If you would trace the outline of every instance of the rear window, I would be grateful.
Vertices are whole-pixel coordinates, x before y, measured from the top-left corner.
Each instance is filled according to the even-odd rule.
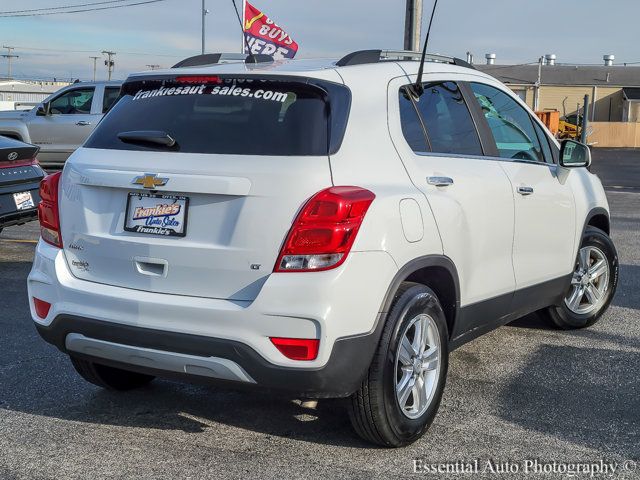
[[[338,150],[344,135],[351,99],[349,90],[341,85],[316,80],[292,79],[227,78],[207,76],[199,77],[155,78],[150,80],[129,82],[123,86],[121,98],[108,113],[85,144],[87,148],[154,151],[162,150],[189,153],[252,155],[281,155],[315,156],[333,154]],[[122,141],[117,135],[127,132],[149,132],[164,132],[176,141],[175,145],[169,147],[152,143]]]

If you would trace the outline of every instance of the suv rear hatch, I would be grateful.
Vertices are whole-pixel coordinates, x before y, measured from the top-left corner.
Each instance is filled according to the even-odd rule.
[[[328,157],[339,148],[346,125],[351,97],[347,87],[325,81],[293,77],[165,76],[152,78],[140,77],[124,84],[121,97],[83,147],[68,161],[62,181],[60,216],[65,255],[73,275],[84,280],[145,291],[252,302],[273,268],[282,244],[298,210],[310,196],[332,184]]]

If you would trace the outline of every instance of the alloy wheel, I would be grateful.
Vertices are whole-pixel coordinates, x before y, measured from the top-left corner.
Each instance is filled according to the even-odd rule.
[[[441,361],[441,353],[440,336],[436,322],[428,314],[420,314],[411,320],[402,334],[396,358],[396,397],[401,410],[406,417],[413,419],[421,417],[429,407],[436,391],[439,376]]]
[[[598,248],[591,246],[580,248],[577,264],[571,280],[571,287],[568,294],[565,298],[565,303],[568,309],[572,312],[579,315],[590,314],[600,308],[607,298],[607,291],[609,287],[609,278],[610,272],[609,263],[604,253]]]

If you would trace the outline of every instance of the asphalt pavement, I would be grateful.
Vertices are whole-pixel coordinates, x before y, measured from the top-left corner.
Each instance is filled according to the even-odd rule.
[[[374,448],[354,436],[340,400],[320,401],[316,408],[308,408],[299,401],[255,392],[241,392],[162,381],[131,393],[111,393],[86,384],[75,372],[64,355],[38,338],[29,316],[25,280],[32,262],[38,225],[7,228],[0,238],[0,479],[189,478],[382,478],[437,477],[432,473],[414,473],[414,462],[451,464],[450,469],[464,469],[462,462],[478,462],[485,478],[495,478],[491,470],[511,469],[511,473],[498,478],[522,478],[526,460],[538,462],[539,469],[561,469],[564,463],[616,462],[619,468],[611,478],[640,478],[640,231],[640,151],[596,151],[593,170],[603,178],[612,210],[613,237],[619,251],[621,268],[618,292],[606,317],[590,330],[570,332],[555,330],[533,315],[497,330],[455,351],[451,357],[449,378],[440,411],[429,433],[420,441],[400,451]],[[569,478],[563,474],[543,473],[532,478]],[[479,478],[471,475],[450,473],[439,477]]]

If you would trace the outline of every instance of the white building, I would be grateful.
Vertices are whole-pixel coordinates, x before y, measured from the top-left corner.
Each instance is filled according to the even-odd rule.
[[[0,79],[0,110],[7,110],[31,108],[41,102],[50,95],[68,84],[68,82],[27,81],[11,80],[4,80]]]

